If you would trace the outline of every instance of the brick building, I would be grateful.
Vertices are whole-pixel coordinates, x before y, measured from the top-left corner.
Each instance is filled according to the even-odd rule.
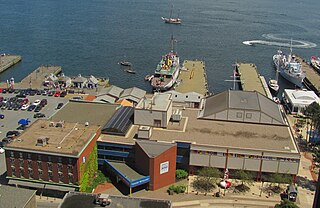
[[[10,179],[8,184],[16,184],[22,186],[53,190],[68,191],[79,188],[79,182],[81,177],[80,166],[86,162],[100,134],[100,130],[99,126],[91,125],[90,126],[78,123],[56,122],[52,122],[45,120],[37,120],[26,130],[10,144],[6,145],[6,153],[7,177]]]

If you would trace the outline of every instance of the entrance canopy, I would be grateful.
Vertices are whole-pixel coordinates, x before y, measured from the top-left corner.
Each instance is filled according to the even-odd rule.
[[[140,174],[127,165],[127,164],[119,162],[111,162],[107,160],[104,160],[104,162],[109,170],[111,171],[124,182],[127,186],[131,188],[139,186],[150,182],[150,176],[144,176]]]

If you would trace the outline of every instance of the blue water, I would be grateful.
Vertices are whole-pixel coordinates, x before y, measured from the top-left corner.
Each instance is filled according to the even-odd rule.
[[[55,0],[14,0],[8,1],[0,0],[0,53],[21,54],[23,61],[0,75],[1,82],[13,76],[18,81],[41,65],[46,64],[60,65],[66,75],[94,75],[110,78],[111,83],[123,87],[137,86],[149,91],[150,87],[143,79],[146,74],[151,74],[162,55],[170,49],[169,39],[172,33],[178,41],[177,50],[181,59],[201,59],[205,61],[210,91],[219,92],[231,88],[234,83],[223,80],[229,80],[233,69],[232,65],[235,61],[252,62],[256,64],[260,73],[268,79],[276,75],[271,63],[272,56],[279,47],[274,46],[258,45],[254,47],[242,44],[243,41],[260,39],[265,40],[261,35],[270,34],[280,38],[309,41],[319,46],[308,49],[293,48],[294,52],[307,59],[312,55],[320,56],[320,23],[320,0],[284,0],[280,1],[276,0],[174,0],[174,11],[176,15],[180,9],[180,16],[183,20],[183,25],[171,25],[165,24],[161,21],[160,16],[168,16],[172,1],[146,0],[67,0],[61,1]],[[117,63],[124,58],[133,63],[137,74],[133,75],[123,71]],[[283,80],[279,80],[284,87],[290,86]]]

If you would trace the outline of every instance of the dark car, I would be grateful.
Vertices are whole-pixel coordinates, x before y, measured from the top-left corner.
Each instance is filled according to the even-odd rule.
[[[16,111],[20,109],[21,109],[21,108],[23,104],[21,103],[17,103],[14,108],[15,112]]]
[[[42,99],[40,103],[41,106],[43,106],[47,105],[47,99]]]
[[[16,97],[21,98],[26,98],[27,94],[24,92],[20,92],[20,93],[16,95]]]
[[[36,93],[37,95],[41,95],[42,93],[42,91],[41,90],[37,90]]]
[[[8,131],[6,135],[6,137],[13,137],[21,135],[20,134],[20,132],[18,131]]]
[[[21,125],[16,129],[18,130],[22,130],[22,131],[26,129],[27,128],[29,127],[26,125]]]
[[[2,114],[0,114],[0,119],[4,119],[6,117]]]
[[[41,113],[36,113],[36,115],[35,113],[33,117],[36,118],[41,118],[45,117],[45,114]]]
[[[13,93],[14,91],[14,89],[13,88],[9,88],[8,91],[8,93]]]
[[[34,90],[30,90],[29,93],[30,96],[32,96],[36,95],[36,91]]]
[[[15,89],[14,92],[14,94],[16,94],[20,93],[20,90],[19,89]]]
[[[1,103],[4,99],[1,95],[0,97],[0,101]]]
[[[57,107],[57,109],[63,108],[61,107],[65,104],[63,103],[59,103]]]
[[[7,110],[13,110],[14,106],[14,104],[10,102],[6,103],[8,104]]]
[[[8,144],[12,142],[12,139],[10,138],[5,138],[3,139],[2,140],[2,144],[4,147],[7,143]]]
[[[7,93],[7,89],[3,88],[2,91],[2,93],[5,93],[3,94]]]
[[[65,92],[64,90],[62,93],[61,91],[60,97],[65,97],[67,94],[66,90]]]
[[[35,112],[40,112],[42,109],[42,105],[37,105],[34,111]]]
[[[30,105],[27,110],[28,111],[33,111],[36,107],[36,105]]]

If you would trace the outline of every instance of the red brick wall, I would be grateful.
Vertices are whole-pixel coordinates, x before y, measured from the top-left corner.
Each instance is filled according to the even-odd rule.
[[[83,157],[85,157],[87,162],[89,158],[89,156],[92,150],[95,145],[97,140],[101,134],[101,129],[99,129],[94,137],[88,145],[83,151],[80,155],[80,157],[78,158],[76,166],[77,170],[75,177],[75,178],[78,182],[82,176],[82,172],[81,174],[80,169],[82,163]]]
[[[136,143],[135,148],[135,166],[138,172],[139,172],[144,175],[149,175],[149,166],[150,164],[148,155],[144,152],[140,146]]]
[[[175,146],[169,149],[158,156],[150,159],[150,181],[149,186],[150,190],[156,190],[168,185],[169,185],[175,182],[176,168],[176,163],[177,147]],[[161,174],[160,173],[160,164],[167,161],[169,161],[169,171],[165,173]]]

